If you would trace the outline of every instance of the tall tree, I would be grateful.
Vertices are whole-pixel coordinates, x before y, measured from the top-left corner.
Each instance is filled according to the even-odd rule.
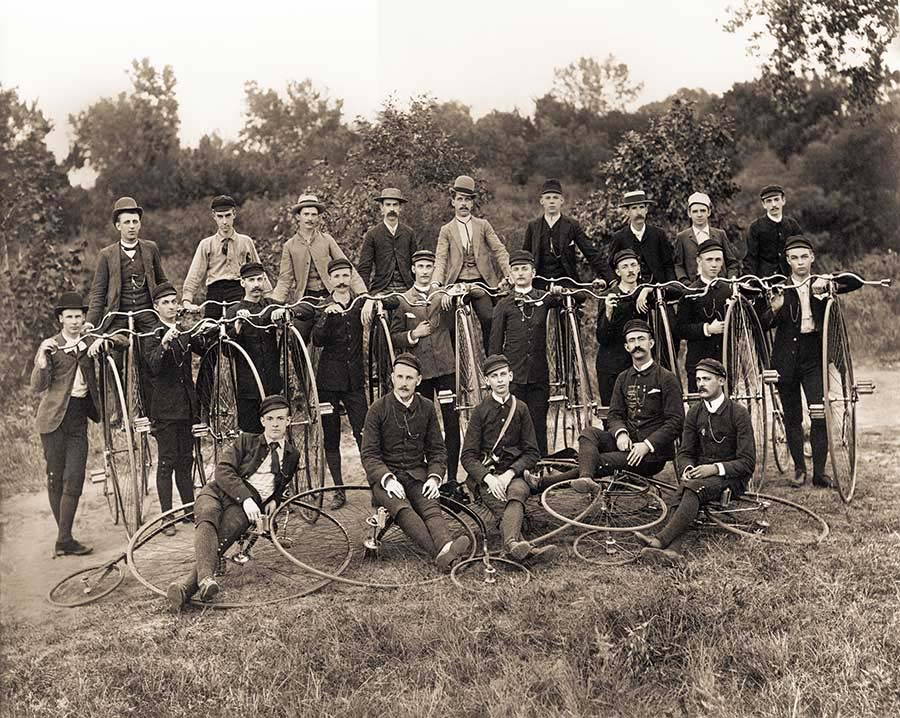
[[[582,57],[566,66],[554,70],[555,77],[552,94],[560,100],[578,109],[582,109],[600,115],[612,110],[624,110],[626,105],[637,97],[643,88],[643,83],[635,83],[631,80],[628,65],[616,61],[615,55],[609,54],[602,62],[592,57]]]

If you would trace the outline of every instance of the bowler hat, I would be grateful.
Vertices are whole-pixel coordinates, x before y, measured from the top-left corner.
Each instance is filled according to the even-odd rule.
[[[492,354],[485,359],[482,366],[483,374],[487,376],[504,366],[509,367],[510,363],[507,357],[503,354]]]
[[[812,251],[814,249],[811,241],[802,235],[793,235],[795,236],[788,237],[785,243],[785,252],[797,248],[805,248]]]
[[[654,204],[654,202],[647,197],[646,193],[642,190],[627,191],[623,194],[623,198],[619,205],[621,207],[626,207],[639,204]]]
[[[259,411],[259,416],[262,417],[271,411],[279,409],[289,409],[290,406],[287,400],[284,396],[275,394],[277,395],[270,395],[265,397],[260,404]]]
[[[706,193],[698,192],[694,192],[689,197],[687,202],[688,210],[694,204],[700,204],[705,206],[709,209],[711,209],[711,202],[710,198]]]
[[[436,262],[436,256],[434,252],[430,250],[425,249],[421,249],[414,252],[411,258],[412,265],[419,261],[427,261]]]
[[[509,265],[511,266],[521,264],[528,264],[535,265],[535,260],[533,254],[529,251],[522,249],[514,250],[509,254]]]
[[[451,188],[451,193],[457,193],[469,196],[475,196],[476,193],[475,182],[472,177],[465,175],[459,175]]]
[[[417,372],[421,373],[421,365],[419,359],[413,354],[408,352],[404,352],[398,355],[397,355],[393,363],[395,367],[399,364],[403,364],[415,369]]]
[[[238,207],[235,201],[232,197],[225,195],[219,195],[212,200],[210,206],[213,211],[232,209]]]
[[[694,371],[704,370],[719,376],[726,377],[727,373],[723,364],[718,360],[711,358],[703,358],[698,363]]]
[[[151,298],[154,303],[164,296],[177,295],[177,291],[171,283],[167,281],[159,284],[151,291]]]
[[[643,332],[653,337],[652,331],[649,325],[646,321],[639,319],[632,319],[626,323],[624,327],[623,336],[627,338],[628,334],[632,332]]]
[[[88,309],[88,306],[84,304],[82,297],[79,293],[73,292],[66,292],[61,295],[53,312],[58,315],[63,311],[69,309],[80,309],[86,313]]]
[[[404,198],[401,189],[390,187],[388,188],[384,188],[379,196],[375,198],[375,201],[380,202],[390,199],[395,200],[405,204],[408,200]]]
[[[619,263],[627,259],[633,259],[639,262],[641,257],[632,249],[626,248],[615,253],[613,260],[613,266],[617,267]]]
[[[350,261],[343,257],[338,257],[329,261],[327,268],[327,273],[330,274],[339,269],[349,269],[352,271],[353,267]]]
[[[291,209],[292,214],[297,214],[303,209],[309,207],[315,207],[319,212],[323,212],[326,206],[319,201],[316,195],[312,194],[304,194],[299,196],[297,202]]]
[[[772,185],[767,185],[762,188],[759,195],[761,200],[763,200],[771,196],[774,196],[779,194],[783,195],[785,194],[784,189],[782,186],[775,184],[770,184]]]
[[[709,239],[700,244],[698,250],[698,256],[714,251],[720,251],[724,253],[724,246],[720,240],[716,239]]]
[[[112,219],[114,226],[120,213],[127,212],[132,212],[137,213],[140,218],[143,214],[143,209],[137,205],[136,200],[131,197],[121,197],[115,202],[112,214]]]
[[[562,189],[561,184],[559,180],[554,178],[545,180],[543,184],[541,194],[553,193],[562,194]]]
[[[248,262],[240,267],[240,277],[243,278],[265,274],[264,266],[259,262]]]

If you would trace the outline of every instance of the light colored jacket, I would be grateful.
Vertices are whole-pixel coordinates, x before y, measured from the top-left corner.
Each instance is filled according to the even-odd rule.
[[[338,258],[347,258],[331,235],[317,231],[309,246],[297,233],[286,241],[283,247],[278,280],[272,295],[273,302],[279,303],[292,302],[305,295],[311,261],[315,266],[316,270],[329,293],[334,291],[327,270],[330,260]],[[367,293],[366,285],[354,267],[351,278],[351,290],[357,294]]]
[[[488,221],[482,218],[472,217],[470,227],[472,234],[471,240],[477,268],[488,285],[494,287],[498,285],[501,279],[510,275],[509,254],[505,246]],[[433,282],[443,285],[448,285],[456,282],[463,266],[464,246],[459,235],[458,224],[455,218],[441,227],[436,249],[436,259]]]

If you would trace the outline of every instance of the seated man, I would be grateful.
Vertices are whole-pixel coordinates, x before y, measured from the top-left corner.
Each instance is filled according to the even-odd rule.
[[[552,556],[558,552],[553,544],[537,548],[521,537],[525,505],[532,491],[523,477],[523,473],[534,468],[540,457],[533,424],[528,408],[511,394],[510,385],[514,378],[509,362],[503,354],[488,356],[483,365],[483,372],[491,388],[491,396],[486,398],[473,410],[466,432],[461,458],[464,469],[481,489],[481,500],[499,520],[503,545],[507,555],[518,561],[530,556]]]
[[[674,374],[654,362],[651,352],[654,342],[649,324],[637,318],[624,326],[625,346],[631,357],[632,365],[618,376],[613,392],[608,413],[608,432],[591,426],[585,429],[579,438],[579,478],[572,482],[572,489],[586,493],[598,488],[592,477],[611,475],[616,469],[626,469],[647,476],[656,475],[675,454],[674,443],[681,432],[684,420],[683,402],[679,383]]]
[[[682,554],[669,546],[690,527],[697,516],[701,505],[717,500],[727,488],[735,497],[744,492],[755,468],[756,454],[753,428],[748,410],[742,405],[729,399],[725,394],[726,372],[722,363],[714,359],[702,359],[696,369],[697,387],[702,400],[691,407],[687,414],[681,444],[676,460],[676,467],[681,476],[677,506],[663,529],[655,537],[634,531],[635,536],[647,545],[641,552],[640,557],[650,560],[670,563],[682,560]]]
[[[204,486],[197,496],[194,507],[196,566],[185,581],[169,584],[166,595],[173,608],[180,609],[198,590],[201,601],[209,601],[219,592],[219,586],[214,576],[218,558],[255,523],[261,532],[264,526],[264,514],[271,517],[280,502],[285,488],[291,480],[298,466],[299,454],[286,439],[289,416],[288,401],[281,395],[271,395],[261,401],[259,414],[263,428],[263,434],[241,433],[232,445],[228,446],[216,467],[215,478]]]
[[[438,501],[439,489],[446,472],[446,451],[433,402],[415,392],[422,378],[419,360],[412,354],[402,353],[395,358],[391,377],[393,391],[374,402],[367,412],[360,455],[367,479],[372,488],[373,503],[386,509],[397,524],[411,540],[433,558],[440,569],[446,571],[469,550],[469,536],[461,536],[451,541],[449,531]]]

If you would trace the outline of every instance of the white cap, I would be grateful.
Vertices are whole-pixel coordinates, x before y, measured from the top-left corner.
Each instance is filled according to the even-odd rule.
[[[689,210],[694,203],[705,205],[709,209],[711,209],[711,201],[708,195],[704,193],[698,192],[694,192],[689,198],[687,204]]]

